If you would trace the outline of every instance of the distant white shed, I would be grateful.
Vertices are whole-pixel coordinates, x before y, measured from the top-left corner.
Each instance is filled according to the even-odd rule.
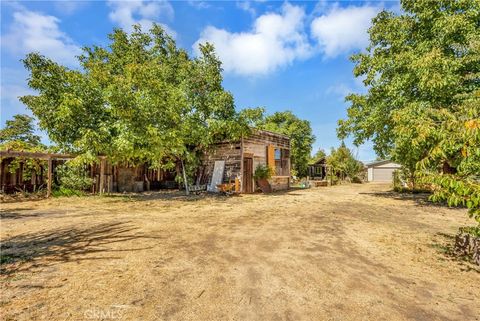
[[[392,182],[393,172],[402,166],[389,160],[383,160],[381,161],[377,161],[370,163],[366,164],[367,170],[367,180],[370,182]]]

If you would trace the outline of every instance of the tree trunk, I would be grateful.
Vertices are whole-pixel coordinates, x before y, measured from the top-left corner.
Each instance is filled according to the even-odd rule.
[[[184,183],[186,194],[188,197],[189,193],[187,178],[185,168],[185,166],[183,160],[181,160],[182,168]]]
[[[442,168],[442,172],[445,174],[456,174],[457,172],[456,168],[451,166],[448,161],[444,161],[443,164]]]
[[[102,194],[105,192],[105,173],[106,159],[102,157],[100,160],[100,168],[99,187],[99,193]]]

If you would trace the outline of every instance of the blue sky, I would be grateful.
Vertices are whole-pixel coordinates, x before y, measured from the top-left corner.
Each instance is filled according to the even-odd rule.
[[[313,152],[322,147],[328,152],[330,147],[339,145],[335,130],[338,119],[345,117],[347,105],[343,97],[350,92],[360,92],[364,90],[361,81],[353,77],[352,71],[353,65],[348,59],[350,55],[363,49],[368,43],[367,31],[371,18],[384,8],[395,10],[398,6],[397,1],[302,1],[169,1],[25,1],[1,2],[1,126],[14,115],[20,113],[32,114],[18,101],[18,97],[32,92],[26,84],[27,75],[20,60],[29,52],[37,51],[69,67],[76,68],[75,55],[79,53],[82,46],[104,45],[108,43],[107,35],[117,26],[128,30],[136,22],[147,28],[153,22],[161,23],[176,40],[178,45],[195,55],[198,42],[211,41],[215,46],[224,66],[224,87],[233,93],[237,108],[264,106],[269,114],[276,111],[291,110],[301,118],[310,120],[316,139]],[[353,149],[360,160],[372,160],[376,157],[369,143]],[[349,140],[346,145],[352,146]]]

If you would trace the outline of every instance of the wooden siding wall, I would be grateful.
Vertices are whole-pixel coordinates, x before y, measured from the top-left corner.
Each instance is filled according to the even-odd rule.
[[[290,141],[288,137],[277,135],[263,131],[259,131],[243,139],[243,152],[249,154],[253,154],[253,159],[254,163],[253,166],[254,171],[258,165],[268,165],[267,161],[268,157],[267,152],[267,146],[272,145],[274,149],[279,148],[287,150],[290,150]],[[288,159],[287,167],[290,168],[290,160]],[[270,156],[273,158],[273,155]]]
[[[272,188],[272,192],[273,191],[287,190],[289,187],[289,181],[290,183],[289,177],[283,176],[273,176],[270,180],[269,178],[269,182]]]
[[[214,150],[206,155],[204,161],[205,171],[204,175],[210,179],[213,173],[214,165],[215,161],[225,160],[225,169],[224,173],[223,182],[229,182],[231,179],[232,181],[237,177],[241,177],[242,161],[241,146],[241,142],[234,142],[232,143],[223,143],[217,144]],[[210,183],[209,181],[206,183]]]

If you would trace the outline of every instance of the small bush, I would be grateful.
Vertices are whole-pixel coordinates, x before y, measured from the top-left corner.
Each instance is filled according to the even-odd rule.
[[[264,165],[258,165],[255,170],[254,176],[253,176],[255,180],[266,179],[270,179],[273,174],[273,170],[270,166]]]
[[[85,192],[78,190],[70,189],[62,187],[61,187],[56,190],[53,191],[52,194],[55,197],[62,197],[80,196],[84,196],[85,194]]]
[[[83,191],[89,188],[93,183],[93,179],[87,176],[87,172],[83,166],[75,164],[71,162],[66,163],[57,167],[56,170],[60,185],[58,191],[59,193],[68,194],[73,194],[77,195],[72,191]],[[67,194],[62,196],[68,196]]]
[[[363,183],[362,179],[360,177],[356,176],[354,176],[351,180],[352,183],[360,184]]]

